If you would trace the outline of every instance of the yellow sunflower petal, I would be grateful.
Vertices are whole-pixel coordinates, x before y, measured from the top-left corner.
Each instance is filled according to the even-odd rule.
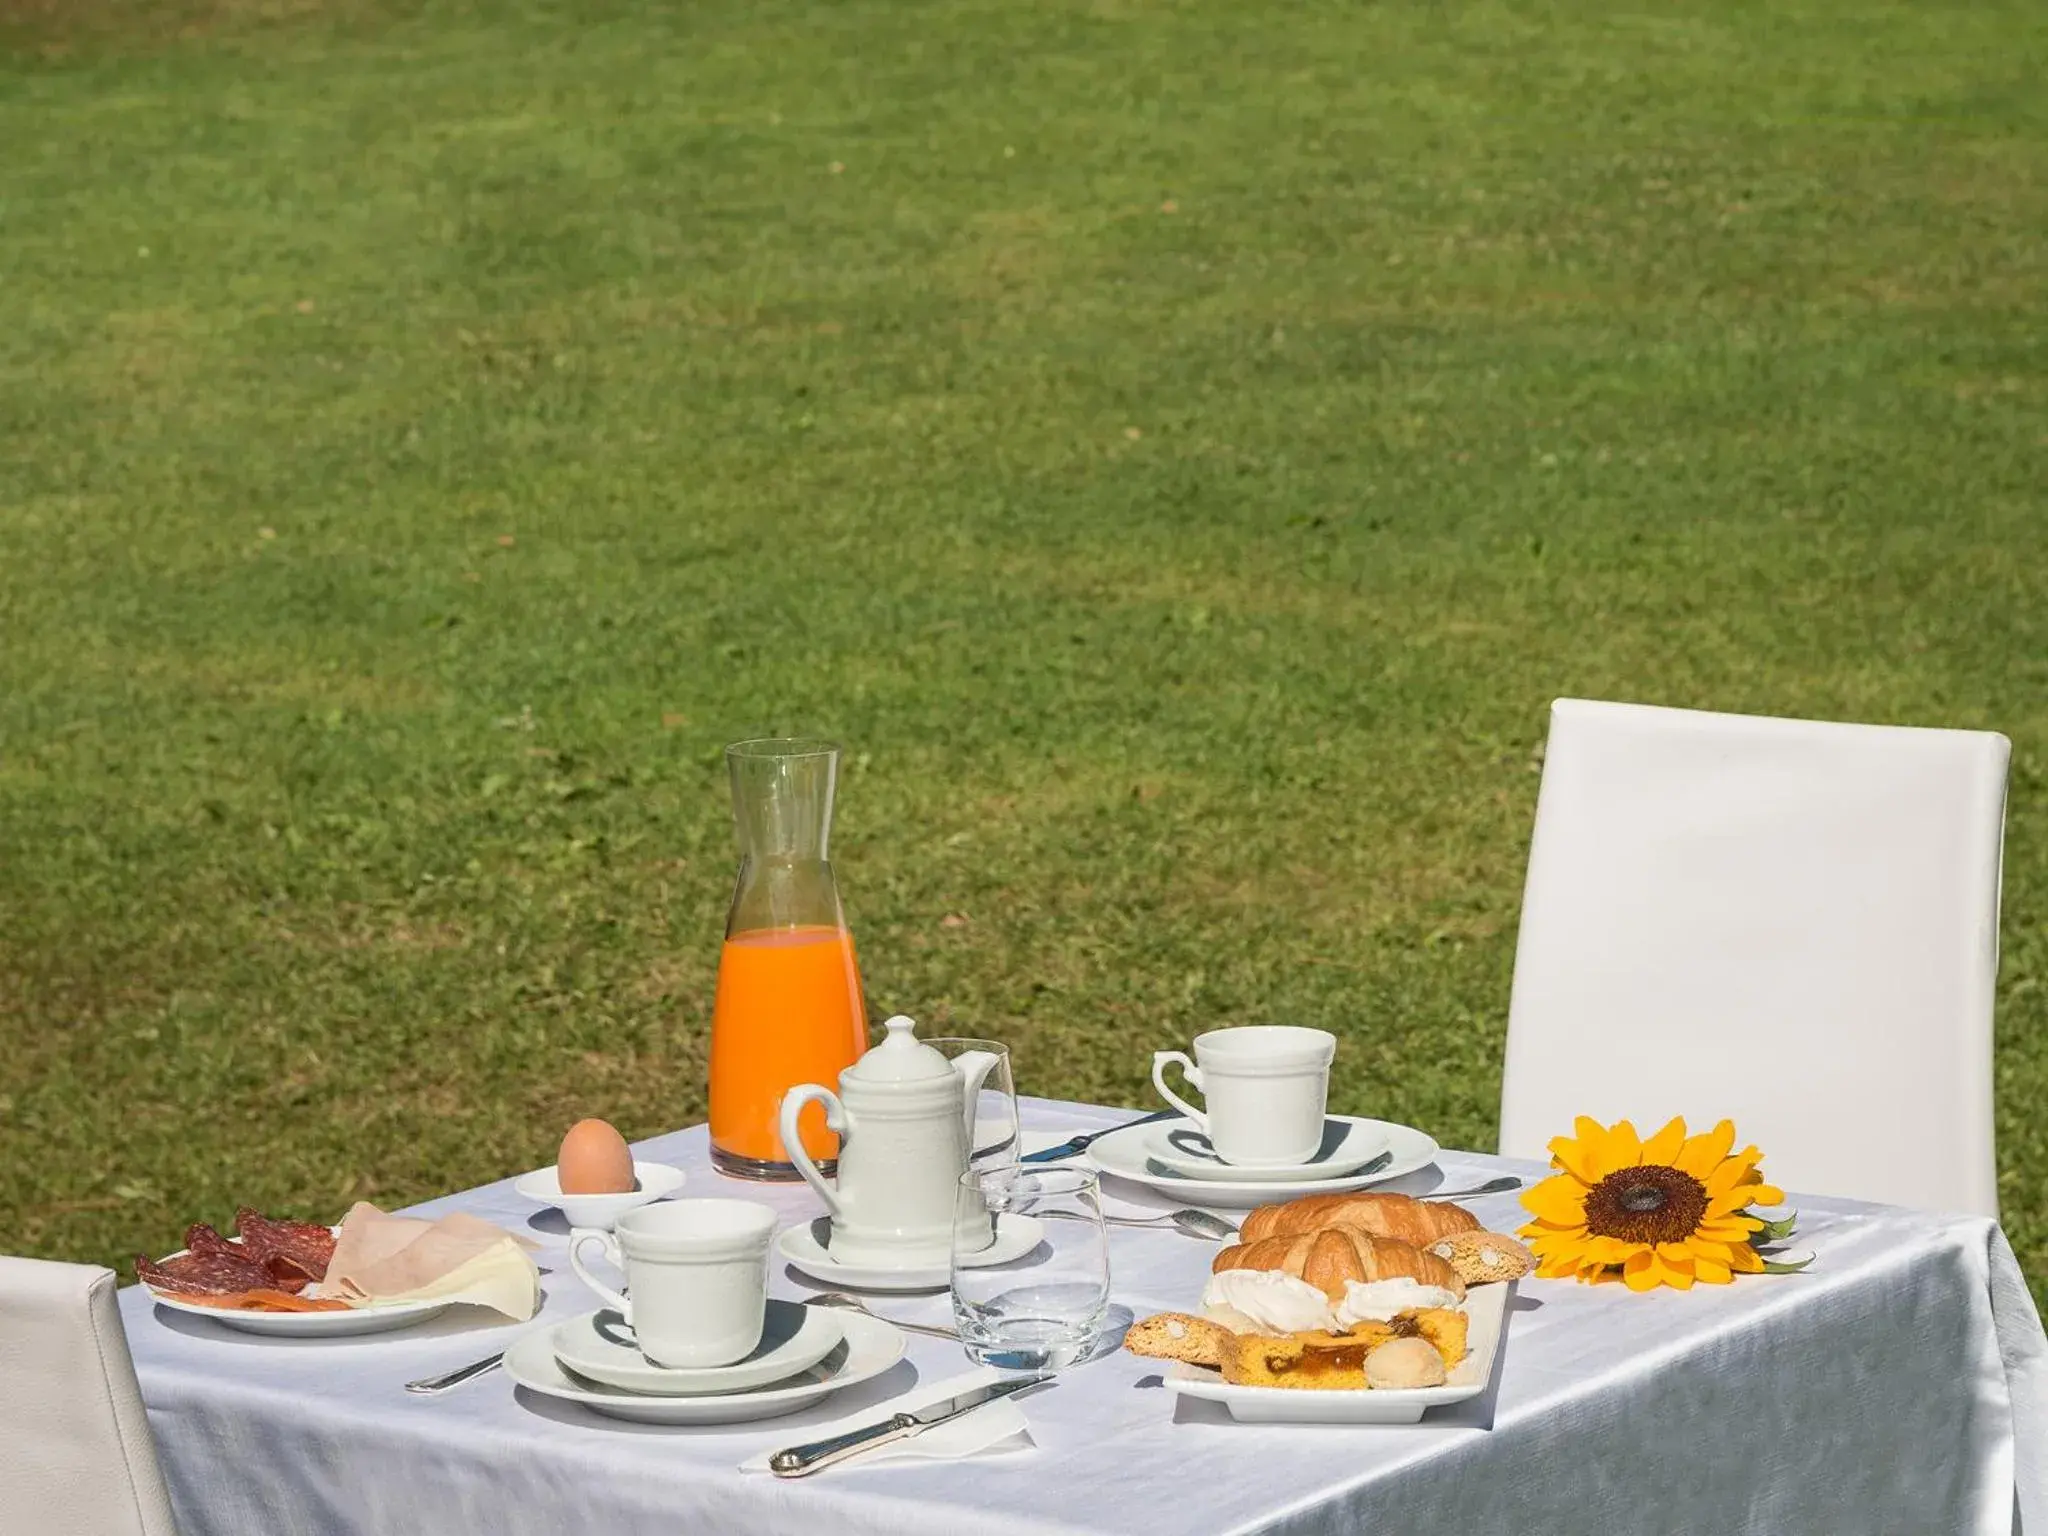
[[[1599,1156],[1601,1144],[1582,1136],[1576,1139],[1560,1137],[1552,1140],[1548,1145],[1554,1164],[1568,1176],[1589,1187],[1597,1183],[1604,1175]],[[1582,1119],[1581,1125],[1593,1124]]]
[[[1726,1262],[1697,1253],[1694,1262],[1694,1277],[1702,1283],[1715,1284],[1726,1284],[1731,1282],[1733,1275],[1732,1267]]]
[[[1686,1142],[1686,1129],[1684,1119],[1675,1117],[1641,1146],[1641,1162],[1645,1165],[1658,1165],[1671,1166]]]
[[[1731,1268],[1738,1272],[1749,1273],[1761,1273],[1765,1262],[1752,1246],[1745,1243],[1731,1248]]]
[[[1622,1120],[1609,1130],[1607,1149],[1609,1171],[1640,1165],[1642,1159],[1642,1144],[1632,1121]]]
[[[1696,1236],[1688,1240],[1688,1248],[1694,1255],[1696,1264],[1709,1263],[1725,1268],[1731,1266],[1735,1248],[1749,1246],[1745,1243],[1734,1243],[1706,1239]]]
[[[1710,1196],[1718,1196],[1740,1187],[1753,1170],[1738,1158],[1723,1160],[1700,1180]]]
[[[1750,1204],[1761,1206],[1778,1206],[1785,1203],[1785,1195],[1783,1190],[1776,1186],[1759,1183],[1754,1185],[1743,1186]]]
[[[1623,1263],[1631,1252],[1636,1251],[1637,1245],[1621,1239],[1603,1236],[1590,1236],[1587,1241],[1587,1252],[1603,1265],[1617,1266]]]
[[[1560,1175],[1544,1180],[1525,1192],[1522,1197],[1523,1206],[1538,1219],[1557,1224],[1584,1225],[1587,1187],[1570,1175]]]
[[[1695,1236],[1709,1241],[1728,1242],[1747,1242],[1750,1236],[1761,1228],[1761,1223],[1749,1218],[1726,1218],[1702,1222],[1695,1230]]]
[[[1629,1289],[1636,1291],[1645,1291],[1653,1289],[1663,1282],[1665,1271],[1653,1249],[1643,1248],[1632,1254],[1622,1268],[1622,1279]]]
[[[1734,1141],[1735,1129],[1733,1121],[1723,1119],[1712,1130],[1687,1139],[1673,1166],[1704,1182],[1726,1156]]]
[[[1592,1117],[1581,1115],[1574,1119],[1573,1138],[1585,1147],[1590,1158],[1596,1163],[1604,1163],[1609,1136],[1608,1129]],[[1609,1170],[1602,1168],[1602,1173]]]

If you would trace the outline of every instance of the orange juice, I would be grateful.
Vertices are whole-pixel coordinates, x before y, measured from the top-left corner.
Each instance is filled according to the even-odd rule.
[[[839,1076],[866,1048],[867,1026],[861,983],[850,933],[840,926],[808,925],[733,933],[723,944],[715,992],[710,1063],[710,1128],[714,1152],[759,1164],[787,1164],[777,1125],[782,1100],[790,1087],[809,1082],[836,1089]],[[816,1160],[836,1158],[837,1138],[827,1129],[822,1105],[806,1105],[800,1124],[804,1148]]]

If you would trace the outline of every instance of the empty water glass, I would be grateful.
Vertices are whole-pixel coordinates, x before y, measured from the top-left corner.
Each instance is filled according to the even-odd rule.
[[[971,1170],[962,1177],[963,1205],[985,1211],[996,1223],[1025,1217],[1043,1223],[1040,1247],[1011,1265],[977,1267],[977,1253],[956,1238],[952,1270],[952,1295],[957,1328],[970,1359],[999,1369],[1034,1372],[1057,1370],[1089,1355],[1107,1314],[1110,1290],[1108,1247],[1097,1174],[1079,1167],[1040,1169],[1011,1166]]]
[[[963,1037],[920,1037],[923,1043],[957,1064],[965,1080],[978,1086],[966,1103],[970,1168],[988,1168],[1017,1162],[1019,1153],[1019,1117],[1010,1049],[998,1041]]]

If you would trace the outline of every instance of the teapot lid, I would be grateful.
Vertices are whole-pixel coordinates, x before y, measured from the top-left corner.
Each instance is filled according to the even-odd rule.
[[[954,1075],[954,1066],[944,1055],[915,1038],[915,1020],[898,1014],[884,1023],[885,1039],[867,1051],[841,1074],[843,1083],[848,1078],[861,1085],[927,1082]]]

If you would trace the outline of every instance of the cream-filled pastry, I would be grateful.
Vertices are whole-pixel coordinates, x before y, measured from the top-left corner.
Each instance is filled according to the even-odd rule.
[[[1296,1277],[1277,1270],[1232,1269],[1213,1274],[1203,1292],[1202,1303],[1205,1315],[1222,1323],[1226,1312],[1246,1321],[1252,1331],[1277,1335],[1332,1328],[1336,1321],[1328,1298],[1316,1287]]]
[[[1422,1283],[1406,1276],[1386,1280],[1348,1283],[1345,1296],[1334,1308],[1337,1329],[1347,1329],[1360,1322],[1385,1322],[1403,1312],[1426,1308],[1461,1311],[1464,1303],[1455,1293],[1443,1287]]]

